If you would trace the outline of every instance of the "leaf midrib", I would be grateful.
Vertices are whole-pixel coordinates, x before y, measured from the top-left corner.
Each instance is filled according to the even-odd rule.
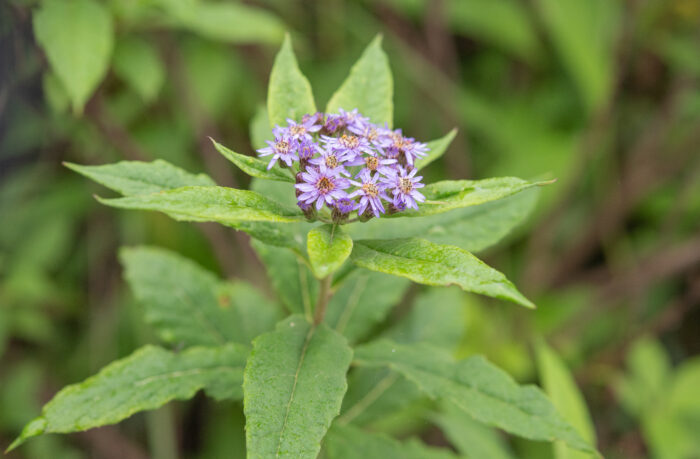
[[[317,327],[312,325],[305,338],[304,344],[302,348],[300,358],[294,376],[294,381],[290,395],[289,401],[286,408],[283,424],[279,434],[277,448],[275,456],[279,458],[282,441],[287,424],[288,418],[294,398],[299,374],[301,370],[307,350],[313,335]]]

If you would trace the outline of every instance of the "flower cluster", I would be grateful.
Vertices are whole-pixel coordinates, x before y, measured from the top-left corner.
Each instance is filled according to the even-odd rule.
[[[260,156],[271,156],[268,170],[276,165],[293,168],[296,172],[296,187],[297,203],[310,219],[326,205],[331,211],[334,221],[341,222],[346,220],[351,212],[357,211],[359,218],[365,220],[389,212],[398,212],[409,208],[418,209],[418,203],[426,200],[418,190],[424,186],[421,176],[416,176],[415,161],[428,153],[427,145],[409,137],[405,137],[400,129],[395,130],[373,124],[356,109],[348,112],[340,109],[338,114],[317,113],[304,115],[300,124],[288,118],[286,127],[277,126],[273,129],[274,141],[268,141],[268,146],[259,150]]]

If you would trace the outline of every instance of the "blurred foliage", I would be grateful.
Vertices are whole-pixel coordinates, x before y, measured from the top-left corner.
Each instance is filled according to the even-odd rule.
[[[556,185],[545,188],[529,221],[484,256],[537,301],[537,311],[520,311],[451,290],[443,294],[411,287],[394,315],[404,320],[385,332],[404,339],[439,340],[462,357],[480,351],[524,382],[539,380],[571,421],[587,425],[605,457],[691,458],[700,455],[699,365],[695,356],[700,350],[700,80],[700,0],[532,0],[329,0],[322,2],[280,0],[234,1],[196,0],[8,0],[0,4],[0,446],[4,448],[57,388],[80,379],[154,338],[140,323],[141,312],[125,287],[116,249],[121,245],[148,244],[171,249],[226,277],[247,279],[274,295],[260,264],[237,262],[254,256],[241,234],[173,222],[162,216],[104,210],[88,197],[98,189],[61,165],[63,161],[91,164],[160,158],[192,171],[205,171],[221,184],[246,188],[249,180],[216,153],[207,136],[250,155],[268,125],[264,106],[267,74],[286,29],[294,36],[300,63],[323,107],[372,36],[382,32],[395,78],[395,126],[426,142],[457,126],[460,132],[445,156],[424,169],[428,180],[511,175],[526,178],[558,178]],[[65,438],[43,437],[7,457],[222,457],[243,449],[241,406],[215,406],[201,398],[136,417],[120,425]],[[435,445],[449,444],[466,457],[572,457],[564,448],[507,438],[455,413],[431,415],[435,408],[402,379],[386,381],[386,375],[368,371],[353,375],[369,387],[392,383],[376,406],[392,407],[392,415],[377,419],[369,408],[356,419],[378,431],[416,435]],[[430,337],[430,322],[443,319],[464,325],[449,336]],[[535,203],[533,198],[508,203],[511,217],[520,220]],[[464,228],[465,239],[495,237],[482,228]]]

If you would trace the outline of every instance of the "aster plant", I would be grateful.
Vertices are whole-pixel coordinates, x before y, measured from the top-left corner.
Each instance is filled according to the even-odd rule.
[[[288,36],[275,60],[270,78],[267,105],[255,118],[251,131],[258,157],[237,153],[214,141],[217,150],[253,179],[249,191],[218,186],[206,175],[189,173],[164,161],[119,163],[99,166],[66,165],[123,196],[97,199],[110,207],[159,211],[179,221],[215,222],[250,235],[253,248],[267,269],[274,292],[262,292],[242,280],[223,280],[177,254],[156,247],[128,247],[120,252],[126,278],[162,344],[146,346],[111,364],[92,377],[61,390],[26,427],[11,449],[38,434],[80,431],[120,421],[139,411],[154,409],[170,401],[190,399],[199,389],[216,400],[242,401],[246,421],[245,440],[248,457],[340,458],[453,457],[451,450],[429,447],[417,440],[400,441],[381,432],[382,420],[397,416],[410,422],[436,418],[446,433],[455,432],[454,418],[476,444],[494,438],[488,428],[595,454],[595,450],[558,413],[545,394],[533,385],[522,386],[482,356],[455,359],[454,350],[461,336],[461,290],[534,307],[505,276],[471,254],[492,245],[523,220],[534,203],[540,183],[511,177],[424,183],[422,170],[445,153],[456,132],[423,144],[393,126],[393,84],[388,62],[378,37],[367,48],[322,112],[318,112],[309,82],[300,71]],[[417,294],[406,295],[410,282],[427,285],[400,320],[391,319],[392,308]]]

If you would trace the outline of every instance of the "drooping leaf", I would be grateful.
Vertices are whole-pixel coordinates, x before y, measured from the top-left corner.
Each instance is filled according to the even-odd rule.
[[[515,457],[497,431],[482,424],[475,420],[467,413],[448,403],[442,403],[441,413],[435,417],[436,423],[457,450],[468,458],[514,459]]]
[[[132,161],[121,161],[116,163],[96,166],[86,166],[65,162],[64,165],[70,169],[126,196],[154,193],[186,186],[215,186],[215,182],[205,174],[192,174],[165,161],[159,159],[152,162]]]
[[[507,197],[532,187],[545,185],[552,182],[529,182],[515,177],[501,177],[476,181],[466,180],[452,181],[448,180],[432,183],[419,190],[428,201],[420,204],[418,210],[409,210],[391,215],[394,217],[421,217],[486,203]]]
[[[155,409],[172,400],[183,400],[191,398],[198,390],[203,389],[210,395],[219,400],[241,398],[242,391],[243,370],[248,352],[248,347],[235,344],[230,344],[223,347],[195,347],[178,354],[153,346],[145,346],[126,358],[114,362],[104,368],[96,375],[80,383],[68,386],[60,391],[42,410],[42,415],[26,425],[20,436],[9,448],[15,448],[29,438],[45,433],[63,433],[81,431],[100,426],[116,423],[140,411]]]
[[[539,193],[539,188],[534,188],[503,199],[418,219],[373,219],[360,225],[349,225],[348,231],[354,239],[393,238],[420,237],[438,244],[451,244],[471,252],[479,252],[498,242],[525,219],[534,209]]]
[[[276,57],[270,76],[268,91],[267,109],[271,128],[277,125],[285,126],[287,117],[299,122],[304,114],[312,114],[317,112],[310,83],[300,70],[294,53],[289,35],[287,35]]]
[[[165,342],[187,346],[202,345],[221,345],[231,341],[248,345],[254,337],[273,328],[275,323],[281,318],[281,310],[246,282],[224,282],[191,261],[169,251],[152,247],[123,248],[120,257],[125,269],[125,276],[135,295],[144,307],[146,321],[152,325]]]
[[[358,365],[377,366],[387,366],[414,382],[431,398],[441,398],[466,412],[479,421],[529,439],[548,441],[562,440],[574,448],[584,451],[595,452],[593,448],[561,417],[543,393],[535,386],[520,386],[505,372],[494,366],[481,356],[477,356],[457,362],[449,354],[435,347],[421,344],[404,345],[387,340],[381,340],[356,348],[355,361]]]
[[[282,40],[284,32],[284,23],[269,11],[239,3],[229,2],[197,1],[181,1],[159,0],[160,4],[165,7],[165,11],[175,23],[200,35],[218,41],[234,43],[264,43],[277,44]]]
[[[326,224],[315,228],[310,231],[307,236],[307,250],[311,267],[316,277],[321,279],[326,277],[339,269],[349,256],[352,251],[353,242],[349,235],[339,226]]]
[[[347,388],[345,376],[352,357],[352,351],[343,337],[324,324],[313,326],[300,315],[294,315],[279,323],[275,331],[260,336],[254,342],[254,348],[246,366],[243,386],[248,458],[284,457],[315,458],[319,453],[321,441],[334,418],[339,412],[343,396]]]
[[[538,371],[545,391],[558,411],[566,421],[570,423],[589,444],[595,444],[595,432],[583,397],[569,371],[559,357],[545,342],[541,341],[537,347],[537,355]],[[592,455],[573,450],[561,442],[556,442],[553,446],[556,459],[580,459],[590,457]]]
[[[42,3],[40,9],[34,14],[34,31],[38,42],[44,50],[51,66],[70,96],[74,112],[80,114],[85,104],[107,72],[113,47],[113,25],[111,16],[102,4],[93,0],[49,0]]]
[[[96,198],[102,203],[116,208],[159,211],[165,213],[178,221],[216,222],[226,225],[234,226],[240,222],[288,222],[301,221],[303,216],[300,210],[288,208],[269,198],[251,191],[215,186],[213,187],[189,186],[150,194],[140,195],[112,199]]]
[[[268,162],[255,157],[250,156],[237,153],[220,144],[213,139],[211,139],[215,147],[221,154],[247,174],[253,177],[294,183],[294,179],[288,169],[283,169],[278,167],[268,168]]]
[[[325,440],[325,450],[329,459],[363,459],[386,458],[417,459],[448,459],[457,457],[450,450],[441,448],[429,447],[415,438],[403,443],[384,434],[366,432],[356,427],[350,426],[333,426]]]
[[[382,36],[377,36],[367,47],[360,58],[353,66],[349,75],[329,101],[326,109],[326,113],[335,113],[341,108],[347,111],[356,109],[365,116],[369,117],[373,123],[381,125],[387,123],[390,128],[393,124],[393,81],[388,59],[381,46]]]
[[[427,155],[425,157],[417,159],[415,163],[415,168],[419,170],[422,169],[434,161],[438,159],[444,154],[454,138],[458,130],[454,129],[441,138],[428,142],[427,145],[429,150]]]
[[[145,102],[150,102],[156,98],[165,80],[165,69],[155,48],[146,40],[133,37],[119,39],[114,52],[113,63],[114,72],[130,86]]]
[[[312,308],[316,301],[318,293],[318,283],[305,263],[294,253],[287,249],[268,245],[254,240],[252,246],[265,265],[269,278],[280,300],[291,313],[306,314],[310,320]]]
[[[458,285],[464,290],[510,301],[529,307],[534,307],[533,303],[523,296],[504,275],[490,267],[468,252],[453,246],[435,244],[421,239],[411,238],[409,239],[374,240],[360,240],[355,242],[351,258],[354,263],[366,269],[408,278],[416,282],[435,286]]]

